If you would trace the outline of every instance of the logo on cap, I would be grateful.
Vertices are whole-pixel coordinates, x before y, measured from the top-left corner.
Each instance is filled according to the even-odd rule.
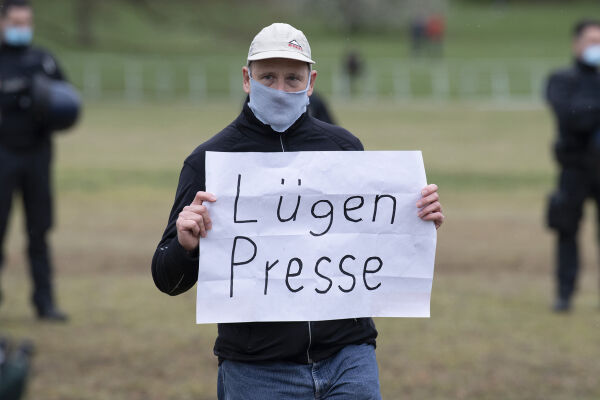
[[[298,50],[302,51],[302,48],[296,40],[291,40],[288,44],[289,47],[292,47]]]

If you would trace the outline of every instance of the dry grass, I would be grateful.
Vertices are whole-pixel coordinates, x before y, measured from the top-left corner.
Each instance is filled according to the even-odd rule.
[[[440,233],[430,320],[378,319],[380,334],[378,353],[383,394],[386,399],[599,399],[600,349],[597,332],[600,328],[597,262],[591,222],[583,230],[585,264],[574,314],[559,317],[548,312],[552,293],[552,236],[543,229],[542,219],[545,194],[551,189],[554,170],[548,153],[552,130],[550,118],[542,108],[513,109],[466,104],[449,106],[426,104],[340,105],[336,110],[342,123],[361,138],[368,149],[423,149],[430,180],[440,184],[448,221]],[[53,236],[60,304],[71,314],[72,322],[64,326],[40,324],[33,319],[28,302],[29,283],[26,276],[20,212],[15,213],[7,247],[9,259],[1,281],[7,297],[0,309],[0,330],[14,338],[31,337],[38,346],[29,400],[143,399],[215,399],[216,361],[211,353],[216,327],[194,325],[194,292],[172,299],[155,290],[149,270],[151,256],[166,221],[182,160],[197,145],[235,117],[238,104],[170,105],[131,106],[91,104],[78,131],[58,140],[56,177],[58,226]]]

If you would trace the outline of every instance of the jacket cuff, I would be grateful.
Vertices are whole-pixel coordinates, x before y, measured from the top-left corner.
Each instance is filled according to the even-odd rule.
[[[180,266],[184,269],[190,269],[198,267],[199,257],[199,249],[197,248],[190,252],[183,248],[175,236],[172,241],[167,250],[167,257],[171,262],[168,264]]]

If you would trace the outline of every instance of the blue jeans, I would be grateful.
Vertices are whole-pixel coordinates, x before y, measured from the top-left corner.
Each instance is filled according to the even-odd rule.
[[[347,346],[330,358],[311,364],[300,364],[289,362],[271,362],[249,363],[224,360],[218,370],[218,400],[282,400],[335,399],[340,400],[353,399],[362,400],[381,399],[377,364],[374,347],[368,344]]]

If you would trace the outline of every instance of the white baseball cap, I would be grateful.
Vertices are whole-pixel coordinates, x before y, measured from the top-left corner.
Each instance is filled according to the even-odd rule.
[[[311,51],[310,46],[303,32],[288,24],[282,23],[275,23],[262,29],[254,38],[250,46],[247,61],[253,61],[272,58],[284,58],[298,60],[312,64],[316,63],[311,58]]]

